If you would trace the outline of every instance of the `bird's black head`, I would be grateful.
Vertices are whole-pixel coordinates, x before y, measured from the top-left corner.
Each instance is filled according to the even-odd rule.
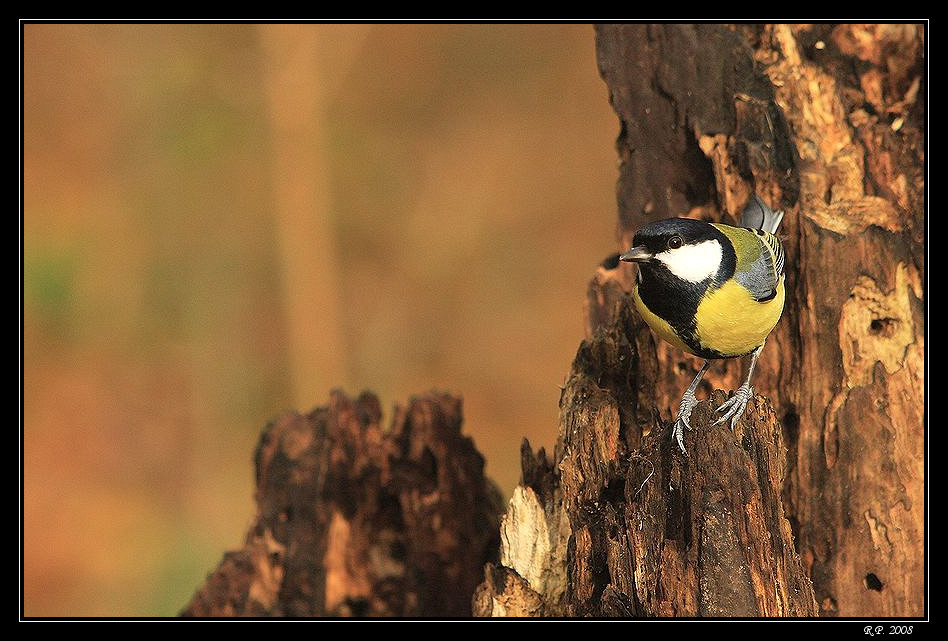
[[[686,245],[695,245],[702,242],[712,240],[720,240],[721,233],[714,227],[706,222],[698,220],[685,218],[673,218],[654,222],[644,227],[637,232],[633,241],[635,247],[645,246],[654,256]]]
[[[718,229],[705,221],[683,218],[672,218],[651,223],[638,231],[634,238],[634,246],[619,258],[624,261],[641,263],[646,277],[652,274],[663,276],[663,280],[680,280],[689,283],[698,283],[715,276],[728,267],[733,270],[733,248],[727,237]]]
[[[736,264],[736,255],[732,244],[721,230],[709,223],[694,219],[674,218],[652,223],[640,229],[634,237],[634,246],[619,258],[624,261],[639,263],[637,294],[644,306],[654,314],[666,321],[687,345],[696,344],[696,313],[701,301],[710,289],[724,283],[733,275]]]

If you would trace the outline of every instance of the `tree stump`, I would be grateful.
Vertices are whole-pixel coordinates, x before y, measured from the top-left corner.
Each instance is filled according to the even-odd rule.
[[[727,397],[719,391],[695,408],[686,442],[690,456],[684,457],[670,436],[669,424],[654,407],[656,350],[650,331],[631,308],[621,270],[614,261],[603,265],[591,287],[587,307],[589,337],[580,347],[561,398],[559,434],[552,462],[542,448],[535,456],[525,441],[522,450],[522,481],[514,493],[501,526],[501,566],[489,566],[473,600],[475,616],[595,616],[599,617],[744,616],[812,616],[818,613],[811,583],[796,551],[781,499],[787,457],[780,423],[769,401],[758,396],[732,430],[714,425],[711,404],[718,405]]]
[[[682,216],[734,223],[753,192],[787,213],[780,233],[786,250],[787,298],[785,315],[767,343],[754,378],[759,398],[738,423],[735,434],[707,425],[708,405],[696,408],[687,459],[674,455],[667,433],[672,411],[693,373],[689,358],[653,337],[623,301],[632,279],[631,266],[607,260],[592,283],[587,302],[587,333],[561,401],[561,426],[553,461],[525,450],[522,486],[515,492],[502,527],[502,568],[490,568],[474,599],[476,614],[646,615],[787,616],[811,615],[865,617],[921,616],[924,612],[924,101],[924,28],[919,25],[662,25],[605,25],[597,28],[597,59],[620,122],[619,250],[628,249],[635,231],[652,220]],[[701,389],[736,389],[742,377],[738,361],[722,361],[711,367]],[[550,551],[549,561],[524,546],[532,531]],[[529,595],[518,611],[513,596]]]
[[[445,395],[428,395],[398,411],[390,434],[381,431],[377,399],[333,396],[330,406],[307,416],[286,415],[268,428],[257,455],[259,513],[242,550],[228,554],[185,611],[186,615],[467,615],[496,616],[902,617],[924,615],[924,101],[924,27],[917,25],[659,25],[598,26],[596,40],[599,66],[619,118],[618,249],[627,249],[636,230],[650,221],[679,215],[733,223],[753,192],[786,213],[780,233],[786,250],[787,296],[786,310],[760,358],[754,381],[758,395],[732,430],[711,424],[712,412],[743,379],[738,361],[718,361],[705,376],[683,456],[670,437],[671,415],[694,372],[691,360],[656,338],[628,304],[634,269],[610,256],[591,282],[586,301],[586,332],[560,400],[559,433],[553,453],[521,447],[522,476],[504,515],[471,442],[460,435],[460,401]]]
[[[786,214],[781,231],[787,256],[787,300],[785,314],[764,351],[755,376],[756,388],[773,397],[789,452],[788,482],[784,490],[788,514],[824,616],[921,616],[924,611],[924,153],[925,31],[923,25],[629,25],[600,27],[597,32],[598,62],[623,128],[617,143],[622,164],[618,189],[621,247],[628,247],[635,230],[648,221],[677,215],[734,221],[753,190]],[[707,377],[713,386],[733,389],[740,379],[737,366],[723,364]],[[658,407],[672,406],[680,395],[681,383],[658,387]],[[660,371],[673,371],[681,356],[663,346],[659,348]]]
[[[197,616],[470,616],[470,595],[480,579],[483,564],[497,557],[498,515],[502,508],[497,489],[483,476],[483,460],[470,439],[461,435],[461,400],[450,395],[434,393],[411,399],[407,407],[397,407],[391,428],[383,431],[378,399],[366,393],[354,401],[335,391],[329,405],[305,416],[289,412],[266,427],[256,454],[258,513],[242,549],[230,552],[181,614]]]

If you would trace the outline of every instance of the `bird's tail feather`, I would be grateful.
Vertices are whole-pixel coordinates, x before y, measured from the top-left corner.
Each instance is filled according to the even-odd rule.
[[[775,234],[782,220],[784,215],[782,211],[774,211],[763,202],[758,195],[753,194],[741,216],[740,225],[743,227],[761,229],[771,234]]]

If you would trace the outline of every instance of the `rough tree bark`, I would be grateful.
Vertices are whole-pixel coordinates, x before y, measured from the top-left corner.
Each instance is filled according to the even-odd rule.
[[[561,396],[559,434],[552,455],[522,445],[522,478],[498,527],[502,507],[482,473],[483,459],[460,433],[460,401],[430,394],[397,411],[391,432],[382,432],[377,399],[333,396],[330,407],[277,420],[264,434],[257,456],[258,514],[242,550],[228,554],[184,612],[189,615],[469,615],[486,616],[920,616],[924,613],[924,101],[924,28],[914,25],[664,25],[600,26],[596,36],[599,64],[620,122],[619,249],[629,248],[634,231],[650,220],[676,216],[732,221],[753,191],[786,214],[781,232],[787,255],[787,304],[783,319],[768,342],[754,377],[758,396],[732,430],[711,425],[712,411],[742,379],[738,362],[721,361],[708,372],[686,441],[690,456],[682,456],[668,434],[673,412],[696,364],[656,338],[628,304],[633,270],[613,257],[600,266],[586,297],[586,333]]]
[[[535,456],[525,441],[522,450],[522,483],[516,488],[501,526],[501,565],[489,565],[473,600],[475,616],[692,616],[814,616],[817,610],[812,587],[796,551],[780,497],[786,463],[782,429],[769,401],[758,397],[732,432],[724,426],[713,427],[711,404],[702,401],[691,418],[698,435],[688,438],[689,456],[683,458],[653,402],[660,382],[655,338],[629,305],[623,271],[614,262],[600,269],[587,300],[587,339],[580,347],[561,397],[560,429],[552,462],[541,449]],[[719,390],[712,397],[717,405],[726,398]]]
[[[470,595],[479,580],[484,563],[496,558],[498,515],[502,508],[497,490],[483,475],[483,458],[461,431],[461,399],[436,392],[412,399],[407,407],[397,407],[390,430],[382,429],[378,398],[365,394],[354,401],[335,391],[328,406],[305,416],[290,412],[273,422],[263,434],[256,455],[258,513],[241,550],[229,552],[182,613],[188,616],[470,616]]]
[[[707,426],[708,404],[698,406],[687,442],[692,457],[683,460],[670,445],[667,425],[694,368],[681,354],[653,337],[628,307],[629,267],[606,262],[591,286],[587,309],[588,333],[562,397],[560,432],[552,462],[524,447],[523,481],[514,494],[502,526],[501,566],[490,566],[473,602],[476,614],[856,616],[919,616],[924,614],[923,322],[924,240],[924,28],[914,25],[828,26],[626,25],[597,28],[598,62],[620,121],[619,248],[629,248],[634,231],[649,221],[674,216],[733,221],[753,191],[787,214],[781,231],[787,253],[788,295],[785,316],[768,342],[754,379],[760,396],[734,432]],[[735,362],[725,360],[710,370],[704,390],[737,388],[742,370]]]

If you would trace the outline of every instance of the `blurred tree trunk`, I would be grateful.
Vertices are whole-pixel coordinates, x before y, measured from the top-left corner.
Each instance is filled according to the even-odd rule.
[[[781,232],[787,253],[788,297],[784,318],[768,342],[755,376],[756,400],[732,433],[709,426],[710,406],[704,402],[695,410],[687,460],[672,447],[667,425],[697,365],[653,336],[626,303],[632,271],[614,260],[605,262],[591,286],[587,307],[587,333],[561,400],[560,431],[552,461],[523,447],[523,477],[502,524],[501,566],[490,566],[475,596],[475,615],[504,615],[920,616],[924,613],[923,383],[924,182],[924,29],[914,25],[757,26],[667,25],[602,26],[597,29],[598,62],[620,121],[619,248],[629,248],[634,231],[649,221],[678,215],[734,222],[753,191],[787,214]],[[709,371],[705,392],[738,387],[742,367],[726,360]]]
[[[265,24],[257,27],[262,49],[271,140],[274,162],[271,168],[274,199],[272,210],[277,236],[284,312],[290,348],[287,352],[295,404],[306,407],[315,391],[348,384],[345,365],[343,315],[339,303],[339,279],[329,176],[330,167],[326,129],[326,107],[346,71],[355,60],[370,25],[337,25],[331,30],[315,30],[309,25]]]

